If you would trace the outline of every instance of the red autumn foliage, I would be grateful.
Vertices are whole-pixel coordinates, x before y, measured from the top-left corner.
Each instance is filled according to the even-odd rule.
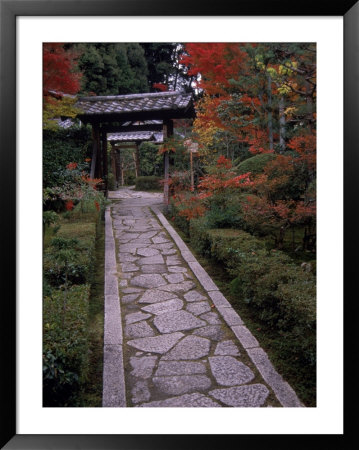
[[[74,204],[72,200],[68,200],[65,204],[65,207],[67,211],[71,211],[74,207]]]
[[[69,170],[73,170],[77,168],[78,164],[75,162],[70,162],[72,163],[67,164],[66,168]]]
[[[166,84],[160,83],[153,83],[152,87],[155,89],[157,89],[161,91],[168,91],[168,86]]]
[[[46,98],[52,91],[59,95],[66,94],[75,95],[80,89],[80,82],[81,74],[75,71],[76,69],[76,54],[69,50],[65,50],[63,43],[43,43],[43,94]]]

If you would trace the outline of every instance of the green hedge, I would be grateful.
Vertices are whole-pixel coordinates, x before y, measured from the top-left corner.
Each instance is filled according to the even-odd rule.
[[[235,169],[238,174],[244,174],[249,172],[253,175],[256,175],[262,172],[269,161],[273,160],[276,156],[271,153],[262,153],[264,154],[259,154],[251,157],[243,161],[236,165]]]
[[[240,230],[228,229],[218,229],[210,230],[206,229],[204,218],[190,221],[190,237],[192,246],[204,256],[213,258],[222,264],[232,279],[231,290],[240,303],[247,305],[259,320],[267,327],[274,330],[287,341],[288,350],[296,360],[314,368],[316,359],[316,293],[315,278],[312,274],[302,270],[300,266],[294,264],[291,258],[282,252],[274,250],[267,250],[264,243],[250,234]]]
[[[65,292],[58,290],[52,290],[50,295],[44,297],[43,302],[43,406],[77,406],[77,399],[78,393],[87,376],[88,366],[88,350],[87,325],[90,289],[89,284],[71,286],[66,295],[66,307],[64,313],[63,306]]]
[[[136,184],[135,189],[139,191],[145,191],[160,190],[161,188],[160,182],[161,178],[162,177],[152,176],[141,176],[136,178],[135,183]]]
[[[90,287],[93,280],[93,273],[95,265],[95,250],[97,227],[101,216],[101,212],[87,213],[71,212],[69,219],[60,218],[60,228],[55,237],[48,239],[45,235],[44,265],[43,332],[43,406],[79,406],[79,394],[87,376],[89,360],[87,327],[89,310]]]

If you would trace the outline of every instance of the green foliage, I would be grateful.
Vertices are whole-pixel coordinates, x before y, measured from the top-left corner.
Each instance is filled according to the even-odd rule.
[[[83,73],[82,82],[82,88],[81,92],[86,95],[93,92],[97,95],[114,95],[135,93],[148,91],[147,82],[147,64],[142,47],[136,43],[87,43],[77,45],[77,49],[81,54],[78,63],[80,71]]]
[[[207,229],[205,217],[191,220],[190,227],[190,237],[193,248],[206,257],[210,257],[221,263],[232,279],[231,290],[240,303],[247,305],[260,321],[267,327],[277,332],[279,336],[283,336],[295,345],[291,350],[296,353],[295,357],[314,370],[315,363],[316,299],[315,277],[298,266],[286,255],[282,252],[273,250],[268,251],[264,242],[241,230],[227,229]]]
[[[110,172],[108,175],[108,189],[111,190],[115,190],[116,188],[116,183],[115,179],[114,174]]]
[[[146,176],[161,176],[163,173],[163,156],[158,154],[158,146],[150,142],[142,142],[139,148],[140,161],[140,165],[141,175]]]
[[[101,213],[96,210],[91,213],[81,213],[80,209],[71,212],[72,216],[66,221],[60,218],[61,228],[58,233],[45,248],[44,253],[43,346],[43,369],[44,377],[43,382],[44,406],[82,406],[77,404],[80,390],[86,380],[88,368],[88,339],[87,330],[89,297],[95,263],[95,249],[96,225]]]
[[[43,226],[44,228],[50,226],[50,225],[55,223],[58,221],[59,217],[54,211],[44,211],[43,214]]]
[[[90,142],[91,134],[89,128],[81,128],[66,129],[52,130],[43,130],[43,188],[52,187],[61,184],[63,180],[61,172],[70,162],[82,163],[88,155],[90,147]]]
[[[253,175],[256,175],[262,172],[269,161],[273,160],[276,156],[272,153],[262,153],[264,154],[259,154],[251,157],[243,161],[238,163],[236,160],[233,165],[237,165],[236,169],[235,169],[238,174],[244,174],[249,172]]]
[[[208,211],[205,216],[206,225],[208,229],[215,228],[235,228],[242,227],[243,223],[241,216],[241,207],[238,195],[228,192],[229,193],[216,194],[205,200],[208,205]]]
[[[54,289],[49,295],[45,295],[43,302],[43,406],[76,406],[76,395],[81,385],[85,381],[87,374],[87,365],[88,353],[86,328],[88,312],[88,303],[90,288],[88,284],[73,286],[69,289],[65,313],[65,326],[63,326],[62,313],[62,292]]]
[[[68,239],[61,237],[52,238],[50,245],[46,250],[44,254],[44,275],[49,284],[53,286],[64,286],[68,287],[69,284],[80,284],[86,282],[90,276],[90,272],[89,255],[81,248],[77,239]]]
[[[148,176],[150,177],[137,177],[136,180],[136,191],[159,191],[161,188],[160,182],[161,178],[153,176]]]

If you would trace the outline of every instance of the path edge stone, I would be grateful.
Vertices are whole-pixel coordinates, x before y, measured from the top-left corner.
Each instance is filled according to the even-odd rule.
[[[283,407],[305,407],[300,401],[292,387],[286,382],[276,370],[270,361],[266,352],[260,347],[258,342],[251,332],[244,326],[243,321],[228,301],[219,290],[211,278],[199,263],[182,239],[167,220],[157,206],[151,206],[152,210],[160,222],[174,241],[178,248],[182,257],[187,263],[197,279],[207,294],[212,300],[218,312],[229,326],[237,338],[264,379],[274,392],[278,400]]]
[[[115,242],[113,232],[113,227],[111,213],[111,206],[107,206],[105,212],[105,268],[104,305],[104,343],[103,366],[103,382],[102,407],[126,407],[125,379],[124,374],[123,347],[122,349],[123,339],[122,325],[121,313],[119,297],[117,268]]]

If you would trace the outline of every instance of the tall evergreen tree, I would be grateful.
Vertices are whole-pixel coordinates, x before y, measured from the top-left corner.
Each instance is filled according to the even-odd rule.
[[[147,72],[148,74],[147,64],[142,47],[136,43],[88,43],[86,44],[77,44],[77,50],[82,54],[79,58],[79,68],[83,74],[81,93],[85,95],[93,93],[97,95],[114,95],[127,94],[147,91]]]

